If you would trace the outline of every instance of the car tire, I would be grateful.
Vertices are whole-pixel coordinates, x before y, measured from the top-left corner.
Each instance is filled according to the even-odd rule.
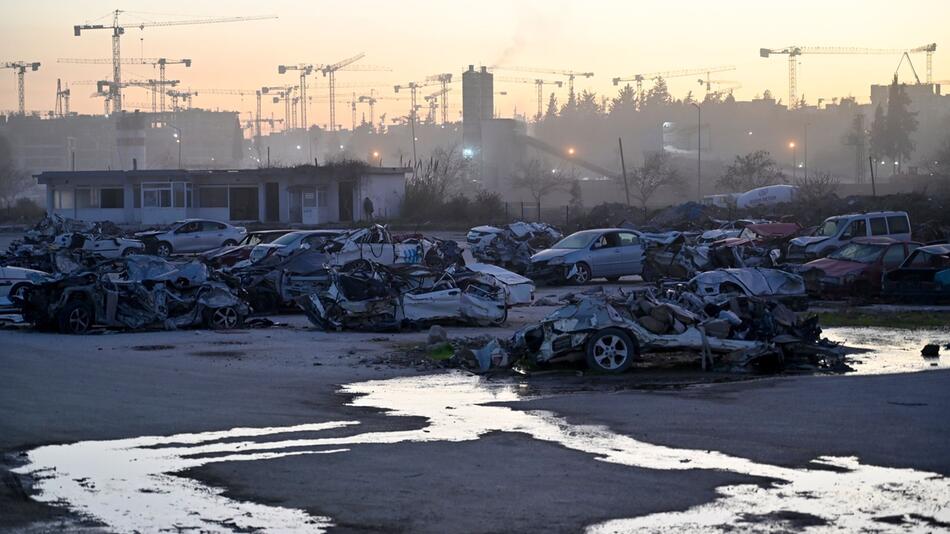
[[[224,247],[229,247],[237,245],[236,241],[231,239],[227,239],[222,245]]]
[[[238,310],[232,306],[226,306],[218,308],[210,309],[205,310],[205,324],[209,329],[218,330],[229,330],[239,328],[243,322],[243,318]]]
[[[577,285],[583,285],[587,283],[591,280],[592,277],[591,268],[584,263],[577,263],[575,266],[576,270],[576,274],[571,278],[571,282]]]
[[[138,249],[134,247],[128,247],[124,249],[123,249],[121,253],[121,257],[127,257],[131,255],[136,254],[138,253]]]
[[[66,334],[80,335],[88,333],[94,324],[95,316],[94,306],[86,300],[74,300],[67,303],[57,316],[58,327],[60,332]]]
[[[624,373],[638,356],[638,348],[632,338],[623,330],[616,328],[606,328],[595,333],[588,339],[586,347],[586,359],[588,367],[592,370],[603,373],[612,374]]]
[[[162,241],[157,244],[156,249],[156,255],[160,257],[166,258],[172,255],[173,249],[172,245],[166,241]]]

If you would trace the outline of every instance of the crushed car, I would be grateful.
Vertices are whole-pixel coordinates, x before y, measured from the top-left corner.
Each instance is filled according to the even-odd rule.
[[[257,245],[270,243],[284,235],[293,231],[289,229],[265,230],[248,232],[244,238],[235,245],[224,246],[201,253],[198,257],[212,268],[232,267],[239,262],[246,260],[250,257],[251,252]]]
[[[922,303],[929,303],[945,301],[950,301],[950,243],[925,245],[918,248],[896,269],[885,274],[883,278],[883,294],[894,298]]]
[[[816,317],[803,318],[780,303],[752,297],[734,296],[716,304],[703,303],[701,297],[684,290],[654,294],[652,287],[640,292],[609,294],[603,291],[575,297],[572,302],[549,315],[539,324],[526,327],[515,333],[510,343],[514,358],[526,358],[537,365],[583,359],[592,370],[607,373],[622,373],[645,354],[666,351],[692,351],[701,354],[704,368],[719,365],[743,369],[770,369],[798,359],[813,365],[835,367],[841,364],[842,355],[835,345],[821,339]]]
[[[472,228],[466,236],[472,256],[479,262],[497,265],[518,273],[524,273],[529,267],[532,255],[551,246],[563,237],[561,231],[549,224],[538,222],[525,222],[519,221],[501,227],[483,226]]]
[[[804,279],[799,275],[781,270],[764,268],[729,268],[704,272],[697,275],[689,281],[688,286],[694,295],[699,297],[703,302],[719,304],[736,296],[755,297],[763,299],[782,302],[795,309],[807,309],[808,301]]]
[[[314,325],[326,330],[354,329],[376,331],[387,331],[433,324],[452,323],[483,325],[501,325],[507,320],[510,292],[504,282],[493,276],[461,267],[440,271],[420,265],[385,265],[367,260],[358,260],[341,267],[329,268],[330,283],[326,289],[298,298],[297,302]]]
[[[51,327],[68,334],[85,334],[97,325],[132,329],[153,328],[171,329],[202,325],[216,329],[232,329],[240,326],[250,310],[239,294],[240,288],[234,281],[196,261],[180,264],[174,264],[155,256],[134,255],[104,262],[92,268],[58,275],[22,288],[13,299],[22,311],[24,320],[42,328]]]
[[[88,222],[65,218],[59,215],[51,215],[45,217],[25,233],[23,237],[12,242],[0,262],[5,265],[49,272],[58,271],[56,256],[69,257],[75,262],[92,261],[114,258],[143,253],[146,247],[141,241],[124,237],[121,229],[111,222]]]
[[[865,298],[880,295],[882,287],[882,278],[885,272],[897,269],[911,253],[922,245],[915,242],[902,242],[886,237],[856,238],[855,240],[823,258],[811,261],[801,266],[799,273],[805,280],[807,292],[811,295],[825,297],[838,297],[853,296]]]

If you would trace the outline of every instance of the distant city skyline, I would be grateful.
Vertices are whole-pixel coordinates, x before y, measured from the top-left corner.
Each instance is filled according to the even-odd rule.
[[[487,1],[476,4],[418,0],[346,2],[283,0],[263,3],[244,0],[203,2],[172,12],[163,4],[135,0],[119,2],[38,0],[0,6],[0,30],[6,37],[0,61],[40,61],[40,70],[26,74],[26,109],[41,112],[54,109],[57,77],[72,87],[71,110],[82,113],[102,113],[102,100],[90,97],[96,86],[77,83],[112,78],[110,65],[59,64],[57,58],[111,58],[110,31],[97,30],[75,37],[72,26],[89,22],[111,24],[111,9],[123,9],[122,21],[130,26],[122,39],[122,57],[191,58],[193,67],[169,66],[167,78],[182,80],[179,89],[199,90],[194,107],[240,111],[244,119],[255,106],[254,97],[200,94],[201,89],[257,89],[265,85],[297,84],[297,73],[278,74],[278,64],[332,63],[365,51],[359,64],[388,66],[388,72],[338,72],[337,101],[368,93],[372,84],[379,96],[394,97],[393,85],[423,80],[429,75],[449,71],[459,83],[468,64],[529,67],[595,72],[592,78],[575,80],[576,91],[590,90],[610,98],[617,92],[610,79],[639,73],[735,64],[736,70],[712,75],[713,79],[736,81],[735,98],[747,100],[769,89],[777,99],[788,100],[787,56],[759,57],[758,49],[801,45],[905,49],[937,42],[933,65],[934,81],[950,80],[950,46],[941,41],[950,20],[950,2],[859,0],[823,2],[804,0],[792,5],[745,0],[721,2],[683,1],[672,4],[651,0],[639,2]],[[849,95],[867,103],[870,83],[889,83],[900,55],[801,55],[798,92],[810,103]],[[500,116],[511,116],[515,109],[531,117],[537,109],[534,85],[497,83],[496,90],[508,93],[495,99]],[[134,22],[275,14],[279,19],[222,24],[136,29]],[[326,78],[318,74],[311,77],[309,123],[325,125],[328,117]],[[16,78],[11,68],[0,70],[0,111],[17,109]],[[690,91],[701,100],[705,89],[693,76],[668,80],[671,93],[681,99]],[[157,71],[145,65],[123,65],[124,79],[157,78]],[[408,100],[377,103],[376,114],[405,115],[410,107]],[[131,104],[148,104],[152,99],[144,88],[126,88],[123,98]],[[459,119],[462,87],[458,82],[450,94],[449,120]],[[337,123],[350,127],[350,107],[337,103]],[[505,77],[564,79],[553,75],[500,71]],[[263,114],[283,117],[283,105],[265,101]],[[912,56],[919,76],[924,79],[924,54]],[[900,70],[901,81],[914,81],[906,64]],[[555,91],[561,104],[567,97],[567,84]],[[420,97],[439,88],[421,90]],[[369,110],[359,107],[358,118]]]

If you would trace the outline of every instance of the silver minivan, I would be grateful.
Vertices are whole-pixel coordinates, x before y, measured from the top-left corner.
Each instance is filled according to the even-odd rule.
[[[911,229],[908,214],[903,211],[886,211],[834,216],[827,218],[813,235],[794,238],[790,241],[786,254],[786,261],[809,261],[822,257],[860,237],[887,237],[900,241],[909,241],[911,237]]]

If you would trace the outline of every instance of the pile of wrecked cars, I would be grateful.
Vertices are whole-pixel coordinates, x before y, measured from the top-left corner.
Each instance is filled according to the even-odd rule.
[[[703,369],[719,365],[742,369],[770,369],[794,362],[815,366],[839,366],[842,356],[836,345],[821,339],[816,317],[803,318],[780,302],[755,297],[739,296],[706,297],[682,287],[662,291],[644,287],[634,291],[610,294],[602,290],[573,297],[569,303],[546,317],[540,324],[528,326],[516,332],[509,344],[514,360],[520,357],[536,364],[548,364],[579,359],[585,360],[589,368],[603,373],[622,373],[644,354],[668,351],[692,351],[701,354]]]
[[[239,327],[249,312],[248,306],[239,296],[239,286],[219,273],[209,270],[200,262],[174,264],[156,256],[132,255],[126,257],[108,260],[90,267],[46,277],[20,289],[12,298],[18,306],[25,320],[40,328],[54,328],[63,333],[84,334],[96,326],[116,327],[133,329],[150,328],[173,329],[199,325],[217,329],[229,329]]]
[[[524,273],[530,266],[532,254],[549,247],[562,238],[562,232],[555,227],[546,223],[518,221],[501,227],[489,226],[480,226],[472,228],[466,236],[473,257],[479,262],[497,265],[518,273]]]

